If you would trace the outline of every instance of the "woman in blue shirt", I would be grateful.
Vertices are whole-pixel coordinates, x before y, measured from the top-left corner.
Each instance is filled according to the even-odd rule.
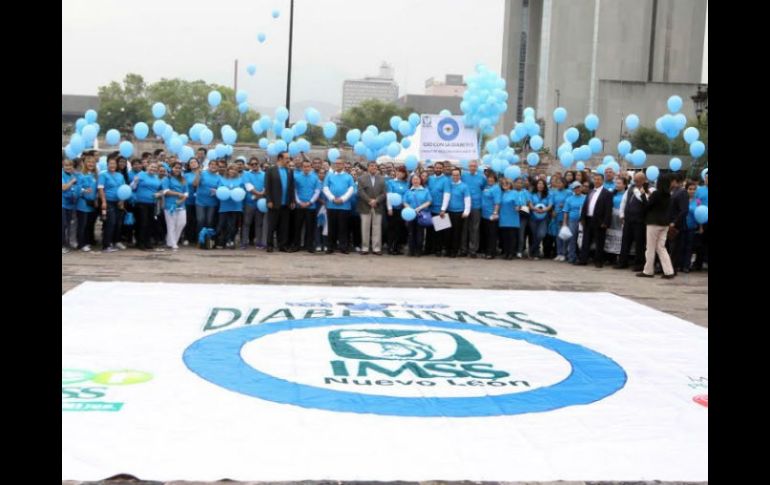
[[[502,192],[500,186],[497,182],[497,175],[493,172],[488,173],[486,186],[483,188],[481,198],[481,231],[485,238],[485,259],[494,259],[497,253],[498,237],[498,223]]]
[[[388,248],[389,254],[394,255],[402,254],[399,247],[399,242],[403,239],[402,235],[405,228],[404,222],[401,217],[401,212],[403,204],[403,197],[408,189],[408,184],[406,180],[407,173],[405,167],[401,166],[396,169],[395,174],[396,179],[388,179],[386,183],[387,192],[397,194],[402,197],[402,204],[392,206],[389,198],[385,198],[388,212],[387,222]]]
[[[182,173],[182,163],[177,161],[173,163],[171,176],[165,177],[162,181],[162,187],[164,198],[164,215],[167,229],[166,238],[166,245],[174,251],[178,250],[178,242],[185,226],[187,217],[186,212],[186,200],[188,196],[188,184],[186,179]]]
[[[123,220],[125,215],[124,206],[124,202],[119,200],[118,195],[118,188],[126,183],[123,175],[117,172],[117,162],[114,157],[108,157],[107,166],[107,171],[100,173],[97,186],[101,203],[101,215],[104,222],[103,227],[102,245],[104,252],[113,252],[119,249],[125,249],[125,247],[120,241],[120,237]]]
[[[217,246],[235,250],[235,238],[237,231],[237,220],[238,214],[241,214],[243,209],[243,201],[234,201],[231,197],[226,200],[220,201],[219,214],[219,223],[217,229]],[[226,176],[220,179],[219,186],[227,187],[231,191],[236,188],[246,189],[242,179],[239,175],[237,166],[234,163],[227,167]]]
[[[565,189],[565,181],[560,177],[554,176],[551,181],[553,189],[550,193],[552,197],[553,207],[550,215],[549,228],[549,235],[555,240],[556,250],[556,256],[553,261],[566,261],[566,245],[565,241],[558,237],[558,233],[561,227],[563,216],[562,212],[565,200],[571,195],[569,191]]]
[[[418,216],[406,223],[407,227],[407,237],[410,257],[418,257],[422,255],[423,247],[423,242],[425,238],[426,227],[420,225],[418,222],[420,211],[429,210],[432,203],[431,195],[428,189],[423,187],[421,177],[416,174],[412,176],[412,186],[403,196],[403,206],[414,209]]]
[[[148,165],[147,172],[141,172],[134,179],[131,184],[136,196],[135,206],[137,219],[136,223],[137,227],[137,247],[141,250],[153,250],[151,239],[155,215],[156,200],[162,197],[161,184],[161,180],[158,176],[158,164],[154,162]],[[160,247],[156,250],[163,251]]]
[[[530,247],[532,244],[532,236],[531,231],[526,230],[530,227],[529,222],[531,215],[529,204],[531,194],[528,188],[529,184],[529,178],[525,175],[516,179],[513,183],[513,190],[517,195],[519,204],[519,212],[518,237],[516,247],[516,258],[523,258],[523,255],[528,232],[529,232]]]
[[[61,230],[62,254],[69,253],[69,228],[72,220],[79,194],[77,185],[78,177],[74,172],[74,164],[72,160],[66,159],[62,161],[62,221]]]
[[[582,207],[587,196],[583,192],[583,187],[580,182],[576,181],[569,186],[574,193],[566,199],[562,210],[563,217],[562,222],[562,226],[568,226],[573,236],[566,242],[567,248],[567,262],[574,264],[577,262],[577,241],[579,229],[579,223]]]
[[[183,246],[196,245],[198,237],[197,230],[197,223],[193,183],[200,168],[198,160],[192,157],[187,165],[187,171],[183,174],[187,184],[188,192],[188,196],[185,200],[185,206],[186,218],[184,232]]]
[[[520,207],[524,204],[524,193],[521,189],[521,178],[516,179],[515,183],[508,178],[502,178],[502,190],[499,219],[499,232],[501,241],[503,258],[511,261],[514,257],[514,251],[516,247],[516,241],[521,226],[521,222],[519,214]]]
[[[217,210],[218,204],[218,200],[215,196],[216,189],[219,185],[220,177],[218,170],[219,166],[217,160],[211,160],[208,165],[208,169],[204,171],[200,170],[196,173],[196,177],[193,181],[193,186],[195,190],[197,228],[199,232],[204,228],[215,228]]]
[[[78,228],[77,233],[78,245],[78,249],[87,252],[91,251],[91,245],[95,243],[94,228],[97,215],[96,210],[96,201],[98,176],[96,168],[96,162],[93,156],[88,156],[85,160],[85,166],[82,172],[78,178],[79,196],[76,208],[77,212]]]
[[[537,179],[529,204],[531,214],[529,223],[531,228],[533,239],[529,252],[532,259],[539,260],[541,254],[540,249],[540,245],[547,233],[548,222],[547,219],[548,212],[553,208],[552,198],[549,194],[546,181],[542,179]]]

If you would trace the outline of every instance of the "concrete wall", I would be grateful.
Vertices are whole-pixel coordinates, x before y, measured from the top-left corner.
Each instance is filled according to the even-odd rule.
[[[700,82],[702,71],[705,27],[707,0],[658,0],[655,46],[653,68],[653,81],[662,82],[687,82],[691,83]]]

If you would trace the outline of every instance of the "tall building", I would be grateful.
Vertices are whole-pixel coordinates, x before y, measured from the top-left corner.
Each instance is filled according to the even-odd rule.
[[[425,95],[434,96],[449,96],[462,97],[467,87],[463,79],[463,75],[447,74],[445,77],[445,82],[438,81],[431,77],[425,83]]]
[[[363,79],[353,80],[345,80],[343,84],[342,111],[343,113],[369,99],[374,99],[386,102],[395,102],[398,97],[398,85],[394,79],[394,70],[389,64],[383,62],[377,76],[368,76]]]
[[[582,122],[586,114],[594,113],[601,118],[597,136],[608,143],[607,151],[613,151],[620,138],[625,116],[635,112],[640,118],[643,126],[653,126],[656,119],[667,112],[666,99],[674,93],[684,100],[682,111],[688,118],[695,118],[695,107],[690,97],[696,94],[697,86],[707,82],[703,74],[707,59],[706,42],[707,0],[506,0],[502,73],[507,82],[509,108],[500,128],[505,134],[512,129],[515,120],[521,120],[523,108],[531,105],[545,122],[544,136],[547,146],[559,146],[551,113],[558,105],[568,110],[567,126]],[[559,138],[566,127],[561,127]]]

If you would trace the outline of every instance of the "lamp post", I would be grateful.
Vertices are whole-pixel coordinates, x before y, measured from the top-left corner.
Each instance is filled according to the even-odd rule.
[[[705,112],[706,118],[705,124],[707,125],[708,105],[708,85],[705,86],[705,91],[702,89],[704,85],[698,85],[696,94],[691,97],[695,105],[695,111],[699,126],[701,125],[703,115]]]
[[[291,0],[290,5],[290,18],[289,35],[288,58],[287,88],[286,93],[286,108],[290,113],[291,109],[290,104],[291,77],[292,57],[293,26],[293,20],[294,0]],[[290,124],[290,114],[287,120],[287,124]]]
[[[559,123],[555,123],[555,136],[554,149],[557,153],[558,150],[559,144]],[[557,109],[560,105],[560,90],[556,88],[556,103]]]

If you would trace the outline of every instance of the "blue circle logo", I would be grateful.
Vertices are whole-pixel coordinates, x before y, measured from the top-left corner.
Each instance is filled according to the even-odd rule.
[[[190,370],[209,382],[234,392],[274,402],[332,411],[399,416],[436,417],[472,417],[511,415],[551,411],[569,406],[589,404],[608,397],[624,387],[627,377],[625,371],[610,358],[580,345],[545,336],[522,331],[457,323],[407,319],[360,317],[297,320],[271,323],[223,331],[200,339],[185,349],[183,360]],[[320,329],[333,326],[322,340],[310,333],[333,359],[329,364],[334,370],[336,382],[367,379],[365,371],[375,369],[378,377],[369,377],[370,382],[385,383],[392,386],[410,383],[431,386],[442,379],[456,386],[464,375],[477,379],[465,382],[470,386],[504,386],[515,381],[504,382],[509,373],[494,367],[495,363],[479,362],[490,358],[473,343],[476,332],[480,341],[491,338],[510,339],[511,349],[505,352],[511,355],[522,343],[535,346],[534,350],[556,355],[568,363],[570,368],[567,377],[553,384],[528,390],[513,392],[492,388],[466,387],[481,395],[455,397],[429,396],[426,391],[437,387],[425,387],[426,396],[408,397],[381,394],[392,391],[394,387],[381,388],[379,394],[333,389],[287,380],[257,369],[246,362],[242,354],[243,347],[265,337],[291,331]],[[365,389],[355,386],[348,389]]]
[[[459,133],[459,126],[457,122],[452,118],[444,118],[440,120],[437,126],[437,130],[439,137],[443,140],[447,141],[451,141],[458,137]]]

